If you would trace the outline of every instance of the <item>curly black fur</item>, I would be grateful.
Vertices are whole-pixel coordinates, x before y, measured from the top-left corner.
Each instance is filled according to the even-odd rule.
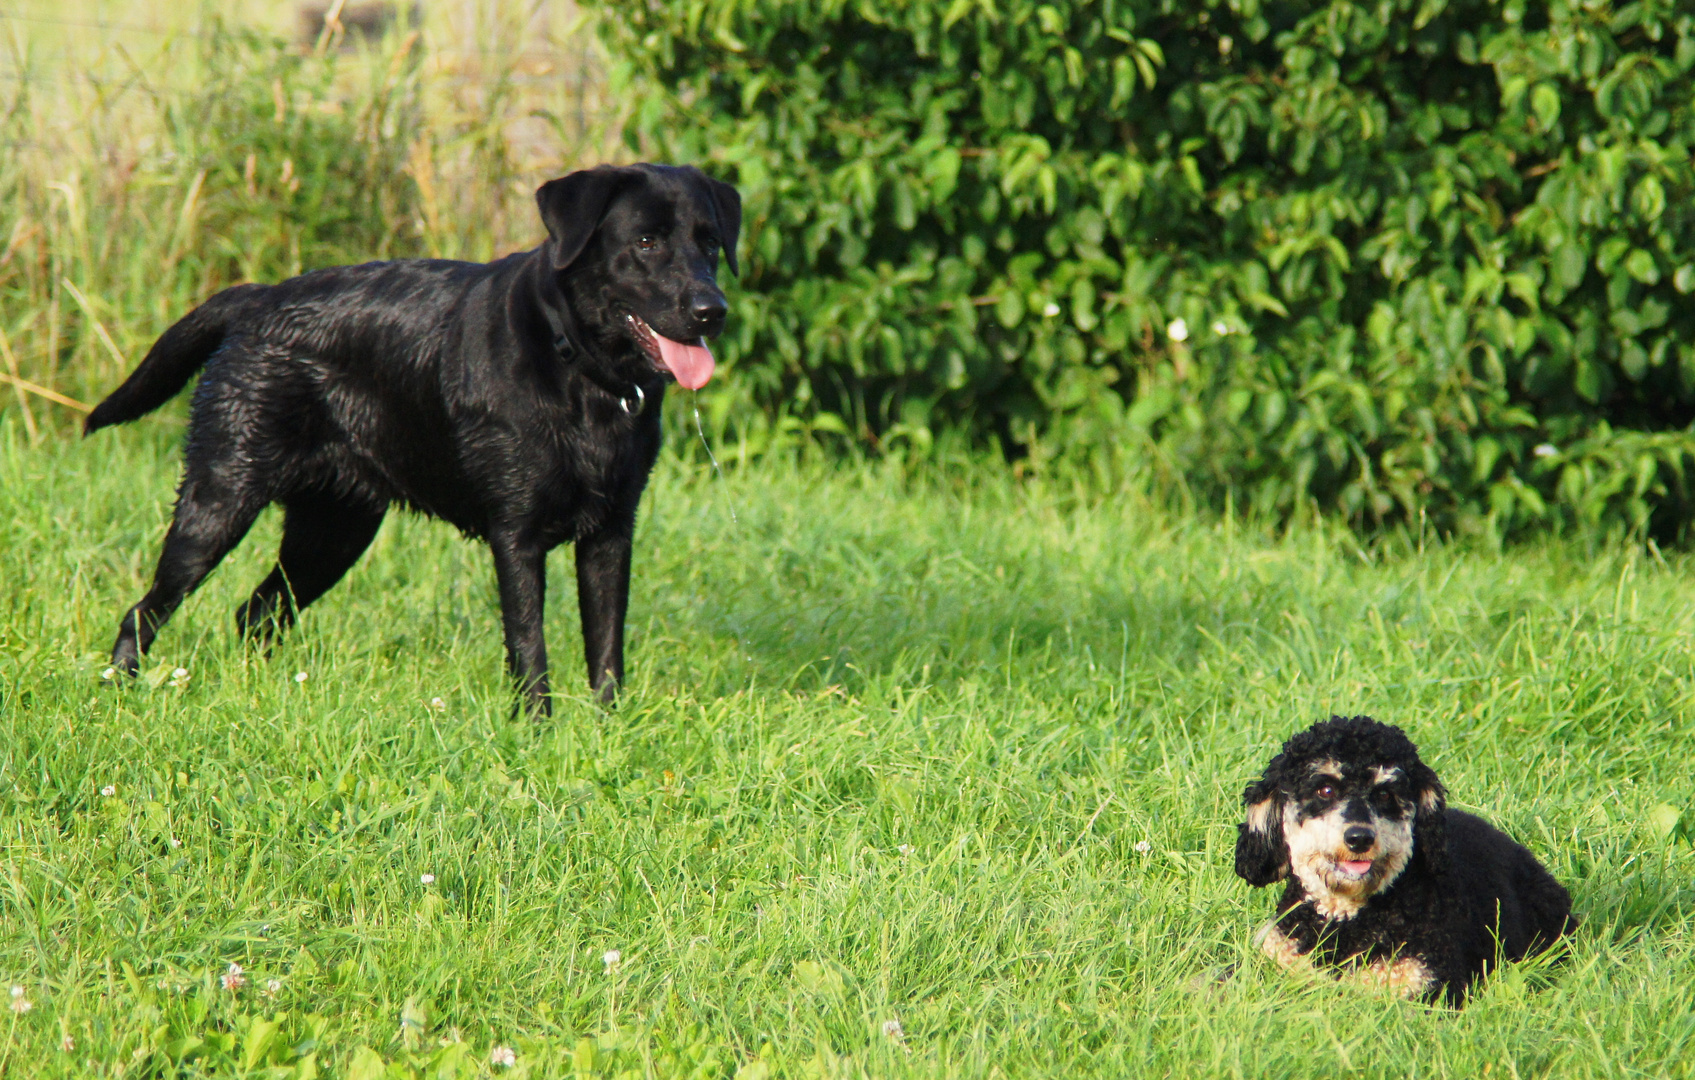
[[[1263,939],[1266,951],[1285,964],[1312,963],[1331,971],[1400,986],[1415,996],[1461,1005],[1470,986],[1500,960],[1517,960],[1538,953],[1575,929],[1570,896],[1526,848],[1478,817],[1446,807],[1446,791],[1401,729],[1360,716],[1334,717],[1292,737],[1242,796],[1249,818],[1239,826],[1235,872],[1255,887],[1287,880],[1276,918]],[[1302,831],[1301,854],[1291,855],[1290,829]],[[1332,854],[1324,842],[1345,837]]]

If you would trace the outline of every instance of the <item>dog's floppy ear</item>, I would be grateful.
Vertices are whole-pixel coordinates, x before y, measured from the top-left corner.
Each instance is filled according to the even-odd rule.
[[[1418,761],[1409,771],[1416,807],[1413,825],[1414,857],[1422,860],[1431,872],[1441,872],[1446,866],[1446,848],[1445,825],[1446,797],[1445,789],[1432,769]]]
[[[1273,784],[1263,779],[1248,784],[1243,793],[1243,801],[1246,808],[1246,820],[1238,826],[1238,836],[1235,855],[1235,872],[1252,886],[1259,887],[1271,884],[1287,876],[1290,869],[1288,851],[1283,831],[1282,802]]]
[[[544,183],[535,194],[541,217],[550,234],[551,262],[554,271],[565,270],[577,259],[602,221],[613,197],[629,177],[630,170],[613,166],[601,166],[591,169],[578,171]]]
[[[706,176],[706,181],[711,194],[724,254],[731,272],[739,277],[739,266],[737,258],[737,243],[742,217],[740,194],[732,185]]]

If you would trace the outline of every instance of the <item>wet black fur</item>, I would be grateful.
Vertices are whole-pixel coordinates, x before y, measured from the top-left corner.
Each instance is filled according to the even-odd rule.
[[[1270,828],[1263,833],[1240,824],[1235,859],[1236,873],[1257,888],[1287,878],[1276,927],[1319,965],[1338,969],[1348,964],[1403,958],[1420,959],[1438,982],[1430,994],[1458,1007],[1472,984],[1499,960],[1518,960],[1540,952],[1577,927],[1569,894],[1526,848],[1475,815],[1445,808],[1446,792],[1434,772],[1419,759],[1416,748],[1399,728],[1363,717],[1334,717],[1288,739],[1260,779],[1248,784],[1242,796],[1246,807],[1274,798]],[[1405,797],[1419,806],[1413,821],[1413,855],[1403,872],[1349,919],[1325,919],[1291,871],[1281,823],[1283,805],[1302,799],[1312,763],[1326,758],[1342,764],[1345,777],[1379,766],[1400,767]]]
[[[625,315],[636,313],[663,337],[685,341],[721,332],[726,306],[715,277],[720,249],[734,272],[741,203],[734,189],[691,168],[641,165],[584,170],[542,185],[536,199],[550,239],[537,249],[484,264],[439,260],[402,260],[320,270],[276,284],[225,289],[168,329],[137,368],[87,419],[86,432],[133,419],[169,400],[204,366],[194,397],[176,508],[151,589],[122,620],[112,664],[133,674],[160,627],[273,501],[286,508],[278,565],[235,614],[243,634],[265,641],[343,576],[372,540],[390,503],[405,503],[490,543],[498,582],[508,669],[534,708],[549,711],[543,612],[546,552],[573,541],[589,682],[607,700],[621,681],[632,533],[638,503],[660,446],[660,400],[670,374],[633,339]]]

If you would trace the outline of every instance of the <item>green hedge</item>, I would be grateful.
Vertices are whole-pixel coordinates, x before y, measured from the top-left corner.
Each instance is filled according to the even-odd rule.
[[[602,19],[635,153],[703,165],[740,185],[746,204],[744,271],[727,340],[725,388],[770,418],[841,431],[875,446],[928,442],[945,430],[1115,469],[1151,462],[1201,497],[1283,514],[1313,502],[1371,528],[1416,518],[1447,530],[1507,533],[1539,522],[1676,531],[1689,515],[1684,465],[1695,449],[1695,181],[1695,17],[1686,1],[1534,3],[1517,0],[1405,0],[1263,3],[1258,0],[953,0],[655,0],[606,7]]]

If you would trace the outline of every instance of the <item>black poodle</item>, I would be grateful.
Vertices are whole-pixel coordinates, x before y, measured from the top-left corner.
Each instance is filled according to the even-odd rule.
[[[1288,879],[1276,919],[1263,933],[1263,951],[1286,967],[1314,965],[1415,997],[1461,1004],[1470,985],[1499,960],[1518,960],[1542,951],[1576,928],[1569,894],[1528,850],[1477,816],[1446,808],[1444,787],[1401,729],[1363,716],[1325,720],[1289,739],[1258,780],[1247,785],[1235,857],[1235,872],[1256,888]]]

